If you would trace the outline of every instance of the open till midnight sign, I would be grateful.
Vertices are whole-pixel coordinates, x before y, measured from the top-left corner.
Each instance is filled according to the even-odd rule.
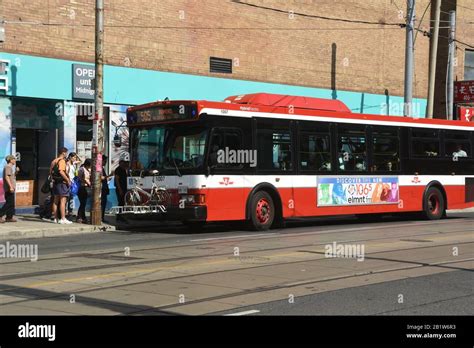
[[[95,77],[95,66],[91,65],[79,64],[73,64],[73,99],[84,99],[93,100],[95,95],[94,81]]]

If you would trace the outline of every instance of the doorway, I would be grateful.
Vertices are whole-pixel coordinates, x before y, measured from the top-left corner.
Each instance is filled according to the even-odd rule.
[[[57,139],[57,129],[44,130],[38,129],[17,128],[14,133],[16,134],[16,152],[20,154],[20,159],[17,163],[19,171],[17,175],[17,182],[24,182],[23,188],[25,192],[18,192],[17,196],[19,196],[23,199],[18,200],[18,206],[35,205],[42,204],[47,195],[41,192],[41,186],[48,177],[51,160],[55,158]]]

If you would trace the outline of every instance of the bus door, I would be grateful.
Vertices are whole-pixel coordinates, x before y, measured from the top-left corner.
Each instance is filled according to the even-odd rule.
[[[208,220],[220,221],[227,220],[239,220],[245,218],[244,176],[243,171],[250,159],[247,154],[243,151],[243,132],[241,128],[227,127],[219,127],[212,130],[210,138],[208,162],[209,173],[208,182],[208,193],[206,201],[208,208]]]

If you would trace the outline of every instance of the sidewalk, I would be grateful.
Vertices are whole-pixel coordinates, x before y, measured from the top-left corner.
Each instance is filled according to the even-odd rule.
[[[78,234],[82,234],[115,231],[115,226],[105,224],[101,226],[95,226],[75,223],[68,225],[53,224],[54,223],[41,220],[37,215],[17,215],[18,222],[14,223],[6,223],[0,224],[0,240],[25,239],[51,237]]]

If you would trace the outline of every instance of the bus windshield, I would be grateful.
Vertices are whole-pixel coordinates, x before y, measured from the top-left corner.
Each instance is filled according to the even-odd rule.
[[[205,155],[205,148],[209,129],[202,126],[189,127],[164,125],[159,126],[143,128],[134,128],[131,132],[131,155],[132,159],[131,166],[131,170],[158,170],[162,173],[170,174],[174,173],[179,175],[181,170],[194,172],[203,168]]]

